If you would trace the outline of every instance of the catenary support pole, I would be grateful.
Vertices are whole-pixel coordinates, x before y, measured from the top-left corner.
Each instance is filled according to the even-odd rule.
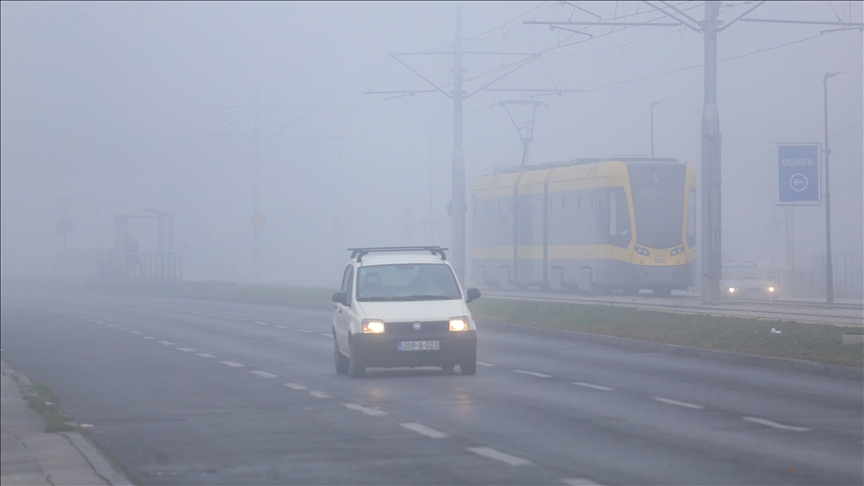
[[[702,241],[701,249],[702,257],[702,302],[707,304],[719,301],[720,292],[719,285],[722,267],[721,234],[721,138],[717,105],[717,21],[720,5],[719,1],[707,1],[705,5],[705,19],[702,26],[704,37],[704,102],[702,120]]]
[[[459,281],[464,284],[465,280],[465,248],[466,244],[465,217],[467,210],[465,199],[465,167],[463,151],[463,77],[462,62],[463,54],[461,36],[461,8],[456,6],[456,30],[454,54],[454,89],[452,93],[454,104],[454,146],[452,164],[452,197],[451,201],[452,243],[452,253],[451,257],[454,270]]]
[[[834,73],[826,73],[823,77],[824,109],[824,117],[825,139],[824,151],[825,167],[825,194],[824,192],[826,215],[826,303],[834,303],[832,248],[831,234],[830,197],[829,174],[829,158],[830,154],[828,132],[828,97],[827,80],[841,73]]]

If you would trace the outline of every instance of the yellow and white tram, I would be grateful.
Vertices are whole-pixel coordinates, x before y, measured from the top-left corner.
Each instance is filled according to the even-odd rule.
[[[564,163],[552,163],[534,167],[521,167],[512,171],[478,178],[473,187],[473,239],[472,244],[473,278],[477,284],[497,288],[573,289],[635,293],[642,289],[651,289],[655,294],[668,295],[674,289],[685,289],[692,284],[695,255],[696,178],[690,164],[671,159],[610,158],[606,159],[577,159]]]

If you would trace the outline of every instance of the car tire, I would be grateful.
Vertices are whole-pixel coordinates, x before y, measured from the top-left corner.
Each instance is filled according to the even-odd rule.
[[[452,372],[455,368],[455,364],[445,364],[447,365],[442,365],[441,368],[444,372]]]
[[[475,375],[477,366],[476,356],[473,352],[471,356],[460,363],[460,371],[462,375]]]
[[[339,350],[338,345],[336,341],[335,332],[334,333],[334,351],[335,369],[338,374],[348,374],[350,365],[350,360],[343,355]]]
[[[362,378],[365,374],[366,368],[362,361],[358,351],[354,349],[353,341],[349,336],[350,352],[349,367],[348,374],[353,378]]]

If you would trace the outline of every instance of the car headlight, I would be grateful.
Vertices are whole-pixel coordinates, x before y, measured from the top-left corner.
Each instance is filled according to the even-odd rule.
[[[454,317],[449,320],[449,331],[465,331],[469,329],[469,321],[467,317]]]
[[[367,319],[362,321],[362,333],[385,333],[385,326],[383,322],[379,320],[369,320]]]
[[[771,286],[767,287],[768,292],[772,292],[772,293],[776,290],[775,287]]]
[[[733,293],[737,290],[735,288],[731,287],[729,288],[728,289],[729,293]]]

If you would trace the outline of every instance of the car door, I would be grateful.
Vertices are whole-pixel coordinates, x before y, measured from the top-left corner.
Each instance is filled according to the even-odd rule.
[[[348,315],[346,311],[348,307],[340,303],[336,303],[333,322],[335,335],[339,346],[342,351],[348,353],[348,327],[349,329]],[[348,265],[343,274],[342,284],[340,290],[348,294],[349,281],[353,278],[353,265]],[[352,302],[349,299],[348,304]]]

